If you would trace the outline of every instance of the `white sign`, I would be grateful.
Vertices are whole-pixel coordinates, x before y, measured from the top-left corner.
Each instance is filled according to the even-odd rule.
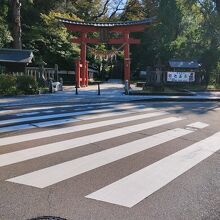
[[[194,82],[195,80],[195,72],[167,72],[167,81],[170,82]]]

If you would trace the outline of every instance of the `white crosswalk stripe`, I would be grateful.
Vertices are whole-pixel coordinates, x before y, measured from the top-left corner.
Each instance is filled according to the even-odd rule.
[[[39,116],[30,117],[20,118],[13,119],[3,120],[0,121],[0,125],[4,125],[16,123],[32,121],[48,119],[57,118],[67,117],[74,116],[82,115],[93,114],[98,113],[107,112],[110,110],[108,109],[101,109],[97,110],[83,111],[86,109],[84,108],[83,107],[82,112],[73,112],[67,113],[55,114]],[[120,107],[116,107],[113,109],[117,110],[121,110],[134,109],[134,107],[132,106],[124,106]],[[90,109],[90,107],[87,107],[87,109]]]
[[[196,123],[189,124],[188,127],[197,128],[201,128],[199,129],[204,128],[208,126],[206,123],[199,122],[196,122]]]
[[[126,118],[114,119],[105,123],[101,122],[98,122],[94,123],[89,125],[91,126],[85,125],[84,127],[88,129],[101,127],[102,126],[112,125],[114,124],[126,122],[136,120],[147,118],[148,118],[165,115],[165,114],[169,114],[165,112],[155,112],[153,113],[149,113],[141,115],[135,116],[131,116]],[[32,124],[38,127],[43,127],[60,124],[67,123],[76,122],[74,121],[78,121],[81,119],[77,118],[79,119],[69,119],[57,121],[50,121],[38,123],[34,123]],[[122,116],[124,115],[123,113]],[[96,119],[98,118],[97,116]],[[88,117],[87,120],[89,119]],[[83,127],[82,125],[81,127]],[[94,120],[94,117],[93,118]],[[83,118],[82,119],[83,121]]]
[[[212,136],[192,145],[157,162],[128,176],[97,191],[85,197],[99,200],[128,207],[132,207],[147,197],[167,184],[196,165],[219,150],[220,150],[220,131]]]
[[[29,112],[25,113],[22,113],[14,114],[19,117],[21,116],[25,116],[36,115],[40,113],[41,112]]]
[[[13,110],[0,110],[0,115],[5,114],[3,115],[8,114],[10,114],[29,111],[35,110],[33,111],[38,110],[46,110],[50,109],[65,108],[75,108],[92,106],[96,107],[94,106],[105,106],[107,105],[112,106],[113,102],[108,102],[104,103],[91,103],[75,105],[61,105],[51,106],[35,107],[26,108]]]
[[[8,144],[12,144],[31,140],[39,139],[39,137],[44,138],[59,135],[80,131],[110,125],[129,121],[158,116],[161,116],[167,114],[166,112],[156,112],[154,113],[148,113],[138,116],[131,116],[127,118],[116,119],[99,122],[91,123],[85,125],[75,126],[60,129],[48,130],[50,131],[37,132],[29,134],[21,135],[10,137],[2,138],[0,143],[0,147],[1,146]],[[61,124],[70,122],[74,122],[82,120],[86,120],[97,119],[105,117],[114,116],[118,115],[123,116],[128,114],[127,112],[124,112],[120,113],[108,113],[99,115],[87,116],[83,117],[81,116],[76,119],[68,119],[60,121],[52,121],[33,123],[30,126],[45,127],[53,125],[56,125],[56,123]],[[8,127],[11,131],[16,129],[16,127],[12,126],[12,128]],[[29,125],[28,123],[26,126],[28,127]],[[2,128],[3,132],[5,128]],[[25,125],[22,126],[24,126],[25,129]],[[1,128],[0,131],[1,133]]]
[[[23,161],[43,156],[62,151],[76,148],[84,145],[93,143],[106,140],[117,137],[140,131],[147,129],[156,127],[164,125],[182,120],[182,118],[170,117],[168,118],[162,119],[131,126],[129,126],[122,128],[112,130],[95,134],[85,136],[73,139],[63,141],[45,145],[42,145],[38,147],[30,148],[23,150],[1,155],[0,156],[0,167],[3,166]]]
[[[127,115],[133,113],[135,113],[131,110],[127,111],[129,112],[120,112],[114,111],[109,113],[101,114],[90,115],[88,116],[83,113],[75,118],[70,118],[57,120],[55,117],[54,120],[48,120],[45,122],[33,122],[30,124],[23,124],[20,126],[9,126],[1,128],[0,129],[0,133],[3,133],[11,131],[16,131],[28,129],[32,128],[43,127],[47,127],[56,125],[60,125],[70,123],[76,122],[82,120],[86,120],[99,119],[114,116],[120,116]],[[151,111],[155,109],[151,108],[146,108],[148,109],[144,109],[145,112],[146,111]],[[143,110],[139,110],[135,110],[136,114],[137,113]],[[0,145],[1,147],[1,143]]]
[[[17,174],[16,173],[4,179],[7,184],[15,183],[42,189],[56,184],[59,186],[60,182],[76,177],[80,175],[102,167],[111,165],[120,160],[124,163],[123,159],[129,161],[137,154],[147,150],[154,151],[161,145],[165,148],[179,139],[185,140],[189,136],[200,131],[200,129],[206,129],[209,125],[200,121],[192,121],[185,123],[185,118],[173,116],[164,111],[159,111],[154,108],[146,108],[142,105],[132,105],[122,104],[110,109],[111,104],[105,108],[95,109],[91,106],[82,105],[85,111],[78,111],[55,114],[54,108],[47,107],[32,108],[33,112],[24,112],[31,109],[20,109],[20,113],[16,114],[17,118],[0,121],[0,124],[5,126],[0,128],[0,133],[5,133],[13,131],[20,131],[19,135],[10,135],[0,138],[0,150],[3,152],[7,149],[5,153],[0,153],[0,171],[7,166],[16,166],[25,162],[32,163],[32,160],[38,158],[36,161],[40,161],[41,157],[46,159],[53,154],[62,155],[68,154],[67,150],[72,150],[76,148],[80,151],[87,147],[90,148],[90,153],[85,155],[72,158],[68,157],[68,160],[61,158],[58,163],[53,161],[48,165],[43,164],[41,168],[31,167],[28,171]],[[183,174],[213,154],[220,149],[220,131],[199,141],[195,141],[190,146],[186,146],[181,150],[167,156],[139,170],[128,175],[121,176],[113,182],[109,182],[103,186],[84,194],[86,200],[104,202],[131,208],[172,181],[179,176]],[[97,147],[116,139],[121,138],[120,144],[115,144],[104,149],[93,148],[92,144]],[[39,110],[43,110],[48,115],[37,115]],[[30,129],[30,133],[25,134],[21,131]],[[62,125],[60,128],[49,127],[49,126]],[[69,134],[68,139],[61,136]],[[73,107],[73,105],[65,105],[65,107]],[[87,134],[79,133],[84,130]],[[17,150],[16,143],[20,143]],[[72,134],[76,136],[75,138],[71,137]],[[74,123],[69,126],[68,123]],[[37,130],[41,128],[41,132]]]
[[[15,131],[23,130],[35,128],[36,127],[30,124],[23,124],[21,125],[9,126],[1,128],[0,129],[0,133],[3,133]]]
[[[175,129],[171,130],[145,138],[107,150],[91,155],[61,164],[27,174],[14,178],[10,179],[9,181],[27,185],[34,186],[39,188],[43,188],[75,176],[104,165],[123,158],[131,155],[145,150],[174,139],[183,136],[192,132],[188,130],[182,129]]]

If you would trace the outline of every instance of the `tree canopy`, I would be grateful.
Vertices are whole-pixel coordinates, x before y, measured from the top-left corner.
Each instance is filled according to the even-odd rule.
[[[64,26],[56,22],[55,16],[60,16],[85,21],[115,21],[138,20],[154,16],[158,17],[159,22],[141,34],[136,34],[142,39],[142,44],[138,46],[132,46],[131,50],[132,56],[132,68],[146,68],[146,66],[152,66],[166,63],[170,58],[193,59],[197,59],[203,63],[203,67],[209,74],[219,72],[220,68],[220,0],[82,0],[52,0],[17,0],[14,2],[21,3],[21,19],[22,41],[22,48],[33,49],[35,56],[35,63],[44,61],[52,66],[57,62],[62,68],[69,69],[73,68],[73,59],[79,55],[79,46],[75,44],[70,43],[71,33],[68,33]],[[14,36],[13,31],[12,7],[9,0],[0,0],[0,47],[13,47]],[[97,62],[89,53],[88,55],[91,62]]]

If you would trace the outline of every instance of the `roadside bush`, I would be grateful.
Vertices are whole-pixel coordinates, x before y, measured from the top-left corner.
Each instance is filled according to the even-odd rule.
[[[3,95],[15,95],[16,93],[16,77],[11,75],[7,75],[1,74],[0,77],[0,94]]]
[[[37,80],[37,84],[39,88],[48,88],[48,85],[47,80],[46,82],[43,78],[40,78]]]
[[[36,94],[37,92],[38,87],[37,83],[33,77],[29,76],[18,76],[16,81],[16,85],[17,91],[19,94]]]

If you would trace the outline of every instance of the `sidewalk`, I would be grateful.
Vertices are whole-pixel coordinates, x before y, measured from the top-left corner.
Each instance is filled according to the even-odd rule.
[[[0,97],[0,107],[9,106],[23,105],[42,104],[59,103],[64,102],[77,103],[81,103],[112,102],[121,102],[144,101],[220,101],[220,92],[199,92],[194,95],[196,96],[179,96],[157,95],[149,95],[143,96],[145,95],[140,96],[134,95],[124,95],[124,85],[117,81],[100,84],[100,95],[98,95],[98,86],[94,85],[84,88],[78,88],[78,95],[75,94],[75,86],[65,86],[63,91],[58,92],[51,94],[34,95],[26,96],[4,97]],[[130,87],[134,89],[134,85]]]

